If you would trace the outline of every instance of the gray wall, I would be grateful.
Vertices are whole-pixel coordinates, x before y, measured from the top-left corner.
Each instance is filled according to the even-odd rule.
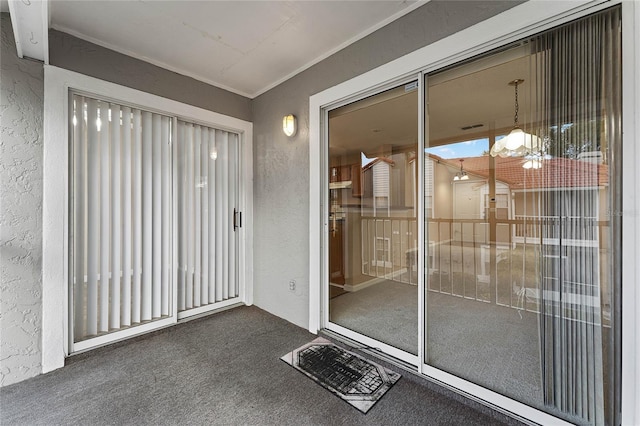
[[[1,34],[0,109],[1,113],[0,130],[0,351],[0,387],[40,374],[41,370],[42,280],[41,275],[42,243],[42,166],[44,77],[42,63],[17,58],[9,13],[1,13]]]
[[[0,387],[18,382],[41,373],[42,273],[42,167],[44,76],[42,63],[18,58],[9,13],[2,13],[1,99],[2,103],[0,175],[1,183],[0,227],[0,334]],[[251,100],[247,98],[101,47],[57,31],[50,30],[50,63],[56,66],[245,120],[251,121]]]
[[[251,122],[251,103],[250,99],[191,78],[91,43],[62,32],[49,30],[50,64],[59,67],[160,96]]]
[[[341,51],[252,101],[246,98],[81,40],[54,30],[50,31],[50,63],[54,65],[238,118],[254,122],[254,141],[255,301],[257,305],[298,325],[308,327],[308,211],[309,205],[308,182],[308,104],[309,96],[369,70],[514,6],[515,2],[439,2],[433,1]],[[2,123],[0,169],[2,204],[0,210],[1,290],[0,323],[0,387],[41,373],[41,348],[42,164],[43,64],[17,58],[9,15],[2,13],[2,73]],[[286,112],[299,116],[299,132],[293,139],[286,138],[281,131],[281,119]],[[290,278],[297,280],[297,291],[288,290]]]
[[[497,14],[518,4],[512,1],[489,2],[473,1],[432,1],[328,58],[255,99],[253,103],[254,143],[254,278],[255,305],[303,327],[308,327],[309,185],[308,135],[309,115],[309,96],[370,70]],[[287,113],[293,113],[299,118],[299,133],[293,138],[286,138],[281,129],[281,119]],[[291,278],[297,281],[296,292],[288,291]]]

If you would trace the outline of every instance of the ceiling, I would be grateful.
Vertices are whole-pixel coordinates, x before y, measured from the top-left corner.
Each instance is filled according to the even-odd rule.
[[[433,146],[466,141],[485,136],[489,129],[511,129],[514,121],[515,91],[508,83],[516,79],[524,79],[523,83],[518,87],[519,109],[519,123],[525,125],[531,120],[531,95],[536,89],[535,81],[531,76],[531,68],[536,58],[529,53],[528,45],[524,44],[508,50],[490,55],[427,77],[428,86],[427,101],[429,146]],[[398,88],[342,107],[330,113],[329,134],[332,155],[346,155],[363,152],[370,157],[391,147],[398,148],[418,144],[418,100],[417,91],[408,90],[402,85]],[[479,126],[468,129],[464,129],[471,126]]]
[[[51,27],[89,41],[252,98],[264,92],[337,51],[425,3],[421,0],[247,1],[138,0],[44,0],[49,9]],[[521,122],[526,120],[528,110],[527,93],[534,89],[529,75],[530,57],[525,44],[428,77],[429,143],[446,143],[452,139],[465,140],[486,129],[508,127],[513,123],[513,89],[506,84],[517,77],[527,80],[521,87]],[[367,108],[346,108],[342,116],[333,121],[331,146],[343,152],[368,152],[381,146],[405,145],[417,141],[417,92],[410,95],[401,88],[398,96],[381,96],[382,102],[370,100]],[[0,0],[3,12],[8,10],[6,0]],[[483,125],[467,131],[462,127],[479,124]]]
[[[49,2],[50,27],[89,41],[251,98],[264,92],[348,45],[425,3],[413,0],[317,1],[221,1],[159,0],[121,1],[87,0],[79,1],[55,0]]]

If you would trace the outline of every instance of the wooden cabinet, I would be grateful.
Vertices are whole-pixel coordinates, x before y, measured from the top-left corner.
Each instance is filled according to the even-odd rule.
[[[351,182],[350,188],[351,188],[351,197],[362,197],[362,187],[361,183],[362,177],[362,167],[358,164],[353,164],[349,165],[332,166],[330,170],[330,183]],[[344,188],[349,188],[349,186],[344,186]]]
[[[330,182],[336,182],[351,181],[351,167],[353,166],[347,165],[345,166],[332,166],[330,172]]]

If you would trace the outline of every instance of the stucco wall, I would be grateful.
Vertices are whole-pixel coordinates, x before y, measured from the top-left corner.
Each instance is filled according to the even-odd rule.
[[[50,64],[59,67],[132,88],[244,120],[251,121],[251,99],[165,69],[146,62],[111,50],[56,30],[49,30]]]
[[[2,34],[0,86],[1,84],[0,119],[0,290],[0,386],[5,386],[39,374],[41,369],[42,284],[41,273],[42,245],[42,157],[43,135],[43,67],[41,63],[17,57],[9,13],[2,13],[0,25]]]
[[[309,186],[308,134],[309,124],[309,96],[384,64],[515,6],[520,2],[508,1],[492,2],[470,1],[432,1],[344,49],[255,99],[253,103],[254,143],[254,271],[255,282],[254,301],[256,305],[305,328],[308,326]],[[281,129],[281,118],[288,113],[294,113],[299,118],[299,132],[294,138],[286,138]],[[292,278],[297,281],[296,291],[289,291],[289,282]]]
[[[42,63],[18,58],[9,14],[2,13],[1,29],[2,33],[1,79],[2,101],[0,176],[1,180],[0,231],[1,274],[0,295],[0,387],[18,382],[41,373],[42,273],[42,167],[44,76]],[[251,100],[247,98],[90,43],[51,29],[50,34],[50,64],[241,119],[251,120]]]

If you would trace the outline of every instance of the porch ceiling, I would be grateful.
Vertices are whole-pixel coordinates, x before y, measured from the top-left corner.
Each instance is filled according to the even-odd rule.
[[[328,1],[128,1],[106,1],[102,0],[82,1],[55,0],[50,2],[51,16],[51,27],[92,42],[249,97],[256,96],[342,48],[420,6],[425,1],[403,0]]]

